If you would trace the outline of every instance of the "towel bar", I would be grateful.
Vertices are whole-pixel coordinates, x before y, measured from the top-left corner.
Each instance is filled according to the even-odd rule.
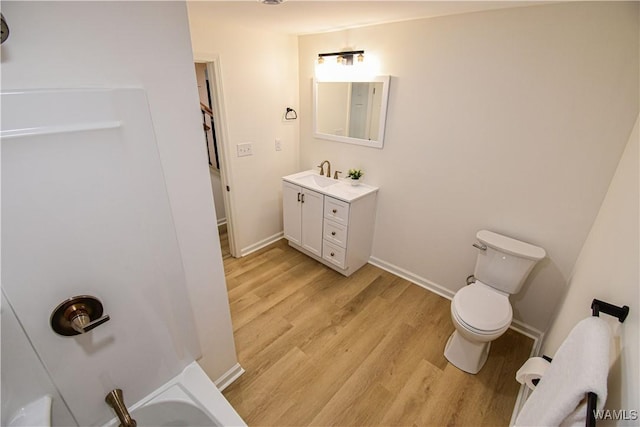
[[[585,422],[586,427],[595,427],[596,425],[595,413],[597,401],[597,394],[593,392],[587,392],[587,411],[586,424]]]
[[[592,312],[592,316],[598,317],[601,312],[612,316],[618,318],[619,322],[623,323],[629,312],[629,307],[627,306],[619,307],[597,299],[594,299],[591,304]],[[587,399],[587,414],[585,423],[586,427],[595,427],[596,423],[595,414],[597,402],[597,394],[593,392],[588,392],[586,397]],[[550,356],[543,355],[544,359],[550,362],[553,360]],[[538,380],[536,380],[533,385],[537,385]]]
[[[599,317],[600,312],[613,316],[618,318],[619,322],[623,323],[629,312],[629,307],[627,306],[619,307],[597,299],[594,299],[591,304],[592,316]],[[597,394],[593,392],[587,392],[587,408],[586,427],[596,427],[596,422],[595,413],[597,402]]]
[[[620,307],[601,301],[597,299],[594,299],[591,304],[592,312],[592,316],[599,316],[600,312],[610,315],[614,317],[617,317],[620,323],[623,323],[628,315],[629,311],[629,307],[627,306]]]

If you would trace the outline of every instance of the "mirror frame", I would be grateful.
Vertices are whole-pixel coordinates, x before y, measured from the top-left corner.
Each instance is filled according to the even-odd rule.
[[[389,92],[390,76],[378,76],[364,80],[342,80],[338,79],[322,80],[315,78],[313,80],[313,134],[315,138],[353,144],[382,149],[384,143]],[[342,82],[346,83],[361,82],[382,82],[382,96],[379,127],[378,132],[379,140],[367,140],[345,136],[322,133],[318,131],[317,122],[318,100],[318,83],[329,83]]]

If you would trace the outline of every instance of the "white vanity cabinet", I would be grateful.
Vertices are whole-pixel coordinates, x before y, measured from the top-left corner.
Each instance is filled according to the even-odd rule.
[[[354,187],[342,181],[332,182],[311,170],[283,177],[283,205],[284,237],[289,241],[289,245],[341,273],[347,277],[368,262],[371,252],[374,226],[377,188],[364,185]]]

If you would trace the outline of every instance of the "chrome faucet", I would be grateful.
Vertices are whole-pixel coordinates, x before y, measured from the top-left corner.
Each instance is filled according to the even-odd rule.
[[[109,392],[105,398],[105,401],[112,407],[121,423],[119,427],[137,427],[137,422],[131,417],[127,408],[124,402],[122,389],[115,389]]]
[[[318,167],[320,168],[320,175],[324,175],[324,165],[326,162],[327,166],[327,171],[326,176],[330,178],[331,176],[331,166],[329,161],[328,160],[324,160]]]

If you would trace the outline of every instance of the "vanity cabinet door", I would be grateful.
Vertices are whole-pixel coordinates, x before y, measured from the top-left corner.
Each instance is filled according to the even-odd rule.
[[[284,237],[288,240],[302,247],[312,253],[318,256],[322,256],[324,196],[320,193],[283,181],[283,207]]]
[[[301,245],[302,243],[302,228],[301,195],[301,187],[283,181],[283,214],[284,236],[286,239],[296,244]]]
[[[320,193],[303,188],[301,200],[302,210],[302,242],[301,246],[312,253],[318,256],[322,256],[323,228],[324,196]]]

